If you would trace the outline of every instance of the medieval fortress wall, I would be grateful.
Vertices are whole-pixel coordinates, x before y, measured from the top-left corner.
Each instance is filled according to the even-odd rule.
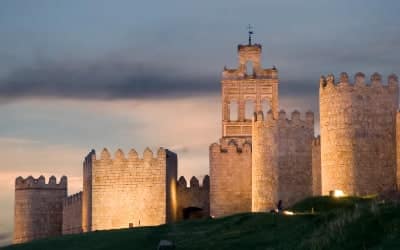
[[[252,211],[256,212],[267,211],[275,206],[280,199],[285,205],[289,205],[312,195],[313,178],[312,177],[312,142],[314,138],[314,116],[312,112],[305,113],[305,119],[301,119],[299,111],[295,111],[291,113],[291,117],[289,120],[283,110],[279,112],[278,119],[274,119],[272,111],[268,113],[265,118],[261,111],[254,115],[253,130],[253,139],[252,178]]]
[[[400,111],[398,111],[396,117],[396,150],[397,162],[396,160],[397,166],[397,190],[400,190]]]
[[[107,149],[102,150],[99,160],[95,155],[90,154],[91,159],[90,165],[85,167],[90,172],[91,180],[91,184],[88,188],[90,189],[91,197],[84,197],[89,200],[84,202],[85,219],[90,218],[87,227],[90,231],[97,230],[124,228],[142,225],[158,225],[176,220],[176,195],[177,161],[176,154],[161,148],[153,156],[153,152],[147,148],[144,152],[142,158],[138,156],[135,150],[131,150],[126,157],[121,150],[117,150],[113,159]]]
[[[58,236],[62,234],[63,201],[67,196],[67,179],[64,175],[58,184],[54,176],[50,177],[48,183],[46,183],[45,177],[41,176],[37,180],[31,176],[25,179],[21,177],[17,177],[15,184],[15,213],[13,243],[20,243],[36,239],[54,236]]]
[[[186,179],[182,175],[179,179],[177,185],[177,219],[180,220],[189,218],[187,213],[185,213],[186,209],[195,207],[202,209],[202,214],[209,215],[210,213],[209,191],[210,187],[210,179],[208,175],[203,178],[201,186],[198,179],[193,176],[190,180],[188,187]]]
[[[210,146],[210,215],[218,217],[240,212],[247,212],[251,211],[251,143],[245,140],[221,139],[220,143],[215,143]]]
[[[337,84],[332,74],[321,78],[320,83],[320,110],[321,146],[322,194],[327,194],[331,190],[342,190],[345,194],[364,195],[395,189],[396,185],[396,174],[397,170],[396,159],[396,115],[398,107],[398,81],[396,75],[388,76],[388,84],[384,85],[381,81],[381,76],[377,73],[372,74],[370,84],[365,84],[365,77],[363,73],[355,74],[355,84],[350,84],[346,73],[342,73]]]
[[[81,233],[82,231],[82,192],[78,192],[78,193],[71,195],[64,199],[63,204],[63,208],[62,229],[62,233],[63,235]]]
[[[320,127],[321,137],[314,135],[314,114],[307,111],[303,116],[296,110],[289,115],[279,110],[278,71],[275,67],[264,69],[261,65],[261,44],[252,44],[249,39],[249,45],[238,45],[238,66],[234,69],[223,69],[221,82],[222,132],[218,143],[211,144],[209,148],[209,159],[210,175],[204,178],[201,186],[197,177],[191,177],[189,187],[184,177],[177,179],[177,154],[162,148],[153,153],[148,147],[140,157],[133,148],[126,156],[120,149],[112,156],[105,148],[98,157],[93,149],[83,160],[83,192],[67,197],[67,179],[63,176],[58,184],[53,176],[46,184],[43,176],[37,179],[17,177],[15,185],[15,221],[14,242],[19,243],[40,238],[80,232],[162,224],[193,217],[206,216],[220,217],[243,212],[264,212],[275,208],[279,200],[287,207],[308,196],[326,194],[333,190],[340,190],[349,195],[360,195],[373,194],[396,189],[400,182],[400,128],[400,114],[398,110],[398,80],[396,75],[389,75],[387,84],[383,84],[379,73],[372,74],[370,84],[365,84],[365,76],[361,73],[355,74],[355,83],[349,83],[348,74],[342,73],[338,82],[330,75],[320,78]],[[254,116],[247,117],[248,103]],[[237,106],[237,115],[232,117],[235,102]],[[189,214],[192,210],[197,214]]]
[[[320,136],[318,136],[313,139],[312,146],[312,173],[313,183],[312,188],[314,197],[315,196],[319,196],[322,194],[321,173],[321,151]]]
[[[91,228],[92,222],[92,212],[91,214],[92,208],[92,167],[93,163],[96,159],[96,155],[95,150],[91,150],[87,156],[85,158],[83,162],[83,183],[82,206],[82,231],[85,232],[89,232],[93,229]]]

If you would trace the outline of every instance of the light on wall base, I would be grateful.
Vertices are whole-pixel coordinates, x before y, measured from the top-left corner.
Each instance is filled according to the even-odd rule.
[[[338,198],[343,197],[345,197],[346,196],[342,190],[332,190],[329,192],[329,196]]]

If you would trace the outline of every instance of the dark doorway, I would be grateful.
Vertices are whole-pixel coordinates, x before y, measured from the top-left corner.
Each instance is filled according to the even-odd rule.
[[[183,208],[183,218],[184,220],[200,218],[204,218],[204,212],[202,208],[196,207],[186,207],[188,208]]]

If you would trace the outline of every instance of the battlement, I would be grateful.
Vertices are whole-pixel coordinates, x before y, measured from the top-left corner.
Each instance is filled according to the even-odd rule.
[[[396,92],[398,88],[398,78],[396,74],[392,74],[387,77],[387,82],[386,86],[382,81],[382,75],[376,72],[372,74],[368,83],[365,80],[365,74],[361,72],[356,73],[354,76],[354,80],[352,83],[349,81],[349,77],[346,72],[342,72],[340,75],[339,81],[335,81],[335,78],[333,74],[328,74],[326,77],[322,75],[320,78],[320,90],[324,92],[325,91],[347,88],[350,92],[359,89],[374,89],[374,91],[377,91],[377,88],[384,90]]]
[[[250,75],[246,74],[244,68],[234,69],[229,69],[225,67],[222,73],[222,79],[225,80],[236,80],[251,79],[255,79],[259,80],[260,79],[278,79],[278,71],[276,68],[260,69],[255,69],[254,73]]]
[[[253,122],[256,123],[262,122],[264,125],[269,126],[281,125],[286,126],[306,126],[312,128],[314,127],[314,113],[311,111],[307,111],[305,114],[303,120],[301,114],[299,111],[295,110],[291,112],[290,119],[288,117],[285,111],[283,110],[279,111],[278,118],[279,119],[275,119],[271,110],[269,110],[265,117],[262,111],[255,112],[253,116]]]
[[[158,149],[155,155],[151,149],[147,147],[144,151],[142,156],[141,158],[135,149],[131,149],[126,156],[122,149],[118,149],[114,154],[114,157],[111,156],[111,154],[107,148],[105,148],[101,151],[99,160],[98,158],[97,160],[97,156],[94,150],[91,151],[85,159],[85,161],[91,160],[94,161],[98,160],[103,161],[139,161],[143,161],[148,162],[153,160],[162,159],[168,158],[170,154],[175,154],[170,151],[167,150],[161,147]]]
[[[56,177],[52,175],[49,179],[48,183],[46,183],[46,180],[44,176],[41,176],[37,179],[30,176],[24,179],[24,178],[20,176],[16,178],[15,185],[15,190],[32,189],[67,189],[67,178],[66,176],[62,176],[59,183],[57,183]]]
[[[214,143],[210,145],[210,150],[211,152],[230,153],[247,153],[251,154],[251,144],[249,141],[241,142],[237,140],[233,139],[231,139],[226,144],[226,140],[221,143]]]
[[[65,198],[63,202],[63,206],[64,208],[67,207],[74,205],[77,203],[81,203],[82,201],[82,196],[83,192],[81,192],[83,191],[79,192]]]
[[[199,181],[197,177],[193,176],[191,178],[189,187],[187,186],[187,182],[184,176],[181,176],[178,181],[177,184],[178,184],[178,188],[184,189],[185,188],[189,189],[196,188],[209,188],[210,182],[210,178],[207,174],[203,179],[202,181],[202,185],[199,184]]]

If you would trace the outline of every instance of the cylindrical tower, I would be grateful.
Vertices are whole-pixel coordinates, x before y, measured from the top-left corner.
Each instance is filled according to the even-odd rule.
[[[322,76],[320,80],[320,106],[321,152],[322,194],[327,194],[333,190],[340,190],[349,195],[361,195],[378,193],[387,190],[394,189],[396,185],[396,112],[398,104],[398,87],[397,78],[394,74],[389,77],[388,85],[382,85],[380,74],[374,73],[371,77],[371,84],[367,85],[364,83],[365,77],[363,73],[355,74],[355,84],[349,84],[347,73],[342,73],[339,83],[335,83],[334,75],[328,75],[326,79]]]
[[[62,231],[62,217],[63,201],[67,196],[67,178],[64,176],[57,185],[55,176],[50,177],[49,183],[45,184],[45,178],[41,175],[37,180],[30,176],[25,179],[18,177],[15,184],[15,203],[14,226],[14,243],[21,243],[42,238],[61,235]]]
[[[265,122],[262,111],[255,113],[253,121],[252,132],[252,180],[252,212],[263,212],[268,211],[276,206],[278,186],[277,175],[279,161],[278,146],[278,127],[271,111],[267,115]],[[268,131],[265,127],[269,127]]]

